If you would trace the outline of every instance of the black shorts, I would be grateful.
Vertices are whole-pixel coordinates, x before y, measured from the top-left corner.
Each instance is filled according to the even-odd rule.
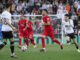
[[[9,32],[3,31],[2,30],[3,38],[4,39],[8,39],[13,38],[13,34],[12,31],[7,31]]]
[[[74,33],[69,34],[65,35],[68,36],[72,39],[76,37],[75,36]]]

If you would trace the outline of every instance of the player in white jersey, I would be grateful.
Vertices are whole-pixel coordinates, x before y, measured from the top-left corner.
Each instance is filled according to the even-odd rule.
[[[7,4],[3,7],[5,7],[5,10],[3,11],[1,16],[2,20],[2,25],[3,23],[2,27],[2,31],[4,43],[2,44],[0,44],[0,49],[2,49],[7,43],[7,39],[11,40],[10,41],[10,45],[11,53],[11,57],[17,57],[14,52],[14,43],[12,31],[17,29],[14,27],[13,26],[11,23],[11,15],[10,11],[11,7],[11,4]]]
[[[75,41],[75,37],[73,27],[74,27],[73,20],[69,19],[69,15],[67,13],[65,16],[65,21],[63,21],[63,29],[66,34],[66,39],[68,43],[69,41],[69,37],[72,39],[75,44],[77,51],[80,52],[78,44],[76,40]]]

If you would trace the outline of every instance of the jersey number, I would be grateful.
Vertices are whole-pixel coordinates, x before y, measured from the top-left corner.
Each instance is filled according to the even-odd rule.
[[[2,18],[2,23],[6,25],[7,25],[6,20],[6,18]]]

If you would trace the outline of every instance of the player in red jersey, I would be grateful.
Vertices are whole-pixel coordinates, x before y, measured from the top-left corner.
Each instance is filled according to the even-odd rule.
[[[24,29],[26,26],[26,21],[27,21],[23,15],[21,16],[21,20],[19,20],[18,31],[19,29],[19,48],[21,48],[21,38],[23,37],[24,39]]]
[[[31,42],[34,46],[34,49],[36,47],[33,36],[33,30],[32,25],[33,25],[32,21],[29,21],[29,19],[26,23],[26,27],[24,29],[26,33],[25,32],[26,40],[27,49],[29,46],[29,40],[31,40]]]
[[[44,39],[46,36],[50,36],[52,40],[52,42],[55,42],[59,44],[62,50],[63,48],[62,43],[61,43],[57,40],[55,39],[53,29],[50,18],[47,13],[47,10],[46,9],[42,10],[42,13],[43,17],[42,17],[44,24],[41,25],[44,26],[44,32],[42,34],[42,49],[39,51],[44,52],[46,51],[45,47],[45,43]]]

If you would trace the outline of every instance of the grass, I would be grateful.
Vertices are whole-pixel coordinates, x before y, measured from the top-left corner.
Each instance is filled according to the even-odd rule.
[[[1,51],[0,49],[0,60],[80,60],[80,53],[77,52],[75,46],[73,45],[69,45],[71,46],[64,45],[64,49],[62,51],[59,46],[60,45],[55,45],[57,44],[53,45],[46,45],[46,47],[47,51],[43,53],[41,51],[40,53],[41,45],[37,45],[37,48],[33,48],[33,47],[31,44],[29,47],[29,49],[28,49],[24,52],[19,49],[17,44],[16,46],[15,44],[15,52],[18,56],[18,58],[11,58],[10,56],[10,52],[9,45],[5,46]]]

